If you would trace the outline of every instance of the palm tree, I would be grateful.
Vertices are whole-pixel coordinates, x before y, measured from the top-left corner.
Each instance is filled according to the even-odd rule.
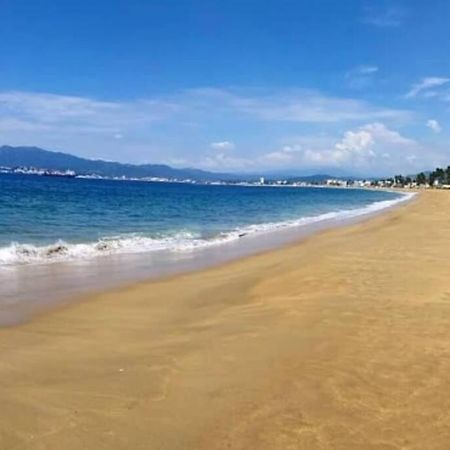
[[[416,178],[416,181],[418,185],[423,185],[427,183],[426,175],[422,172],[418,174]]]
[[[445,171],[445,184],[450,184],[450,166],[447,166],[447,169]]]

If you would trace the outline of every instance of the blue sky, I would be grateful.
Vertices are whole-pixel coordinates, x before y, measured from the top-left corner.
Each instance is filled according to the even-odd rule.
[[[219,171],[294,171],[307,174],[325,170],[330,173],[373,175],[408,173],[450,163],[448,118],[450,113],[450,2],[445,0],[421,1],[374,0],[256,1],[94,0],[88,1],[0,0],[0,144],[34,145],[87,157],[138,163],[167,163],[178,167],[192,166]]]

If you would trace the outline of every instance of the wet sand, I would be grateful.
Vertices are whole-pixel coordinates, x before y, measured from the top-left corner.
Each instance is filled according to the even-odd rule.
[[[298,244],[203,271],[92,296],[44,315],[24,325],[0,329],[0,449],[66,450],[139,449],[246,449],[449,449],[450,441],[450,192],[435,191],[422,193],[415,201],[363,223],[320,233]]]

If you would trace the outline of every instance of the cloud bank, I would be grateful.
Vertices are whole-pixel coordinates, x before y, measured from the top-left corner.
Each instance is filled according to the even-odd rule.
[[[169,95],[131,100],[101,100],[85,97],[29,92],[0,92],[0,142],[13,145],[33,145],[74,153],[81,156],[138,163],[153,162],[220,170],[251,171],[286,169],[304,172],[326,168],[337,168],[350,173],[389,172],[401,170],[405,165],[411,170],[423,163],[426,167],[439,159],[439,155],[422,152],[420,143],[401,134],[396,129],[414,120],[414,114],[408,110],[377,105],[366,100],[328,95],[320,91],[304,89],[279,89],[275,90],[199,88],[180,91]],[[418,96],[430,88],[444,85],[449,79],[431,77],[412,87],[410,97]],[[359,66],[356,72],[364,76],[372,76],[378,72],[377,66]],[[441,128],[436,119],[430,119],[426,125],[437,134]]]

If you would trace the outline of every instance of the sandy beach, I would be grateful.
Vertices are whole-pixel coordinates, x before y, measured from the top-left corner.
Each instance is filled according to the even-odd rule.
[[[95,295],[46,314],[20,326],[0,329],[0,450],[107,450],[324,449],[422,449],[450,449],[450,195],[445,191],[424,192],[411,203],[362,223],[323,232],[290,246],[211,269]]]

